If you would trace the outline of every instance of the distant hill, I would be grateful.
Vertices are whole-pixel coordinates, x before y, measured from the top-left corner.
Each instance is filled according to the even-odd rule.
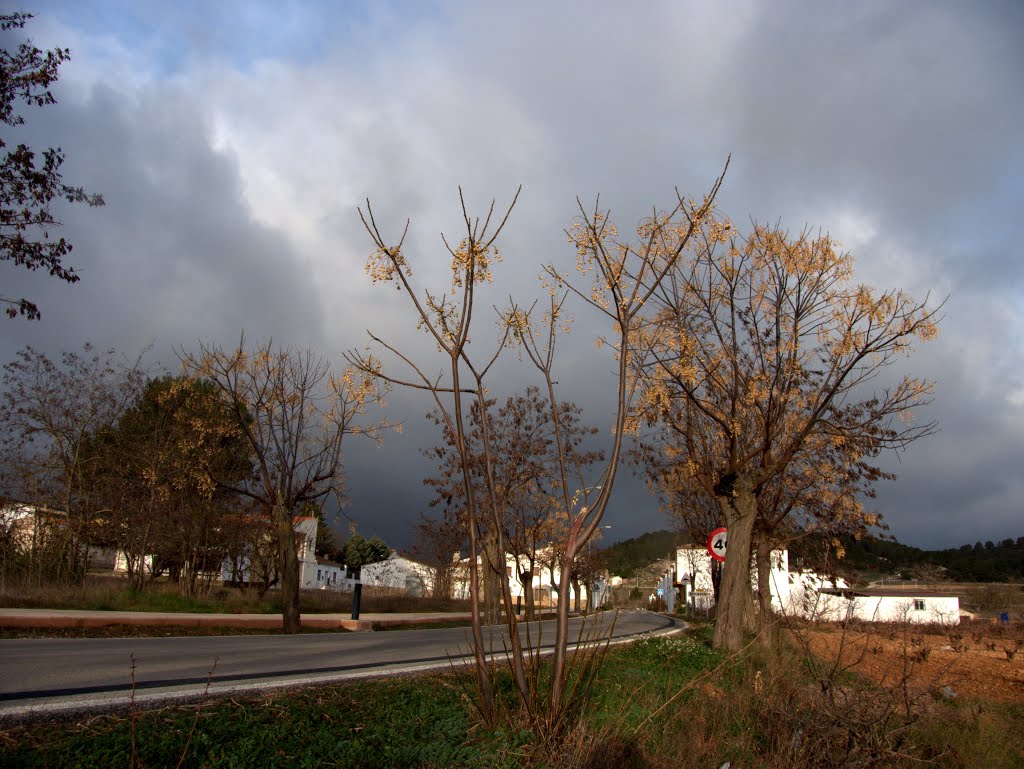
[[[845,558],[838,564],[841,572],[870,572],[903,576],[912,580],[919,574],[936,572],[936,566],[946,580],[961,582],[991,582],[1024,581],[1024,537],[1003,540],[997,543],[991,541],[941,550],[926,550],[903,544],[893,539],[866,537],[859,540],[844,538]],[[676,532],[659,530],[617,543],[604,550],[609,573],[629,578],[655,560],[666,558],[686,537]],[[801,540],[790,547],[793,563],[813,565],[812,553],[818,550],[813,540]]]
[[[924,550],[892,540],[866,537],[858,541],[849,539],[843,543],[847,553],[843,565],[849,569],[860,571],[872,571],[887,574],[899,573],[913,579],[915,572],[927,567],[941,567],[947,580],[963,582],[995,582],[1024,580],[1024,537],[1003,540],[997,543],[991,541],[941,550]]]
[[[659,559],[668,558],[675,548],[684,538],[680,533],[664,530],[659,530],[617,543],[603,550],[606,560],[606,565],[610,574],[628,578],[633,577],[638,569],[642,569]]]

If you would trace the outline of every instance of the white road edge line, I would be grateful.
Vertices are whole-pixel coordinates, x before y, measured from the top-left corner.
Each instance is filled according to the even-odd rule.
[[[311,687],[345,681],[463,667],[473,664],[472,656],[468,654],[444,661],[387,665],[371,669],[338,672],[308,677],[287,678],[269,681],[218,685],[198,684],[181,689],[169,688],[164,690],[125,696],[73,700],[56,703],[46,703],[0,708],[0,721],[40,714],[58,715],[62,713],[98,710],[117,710],[154,704],[170,704],[184,700],[203,701],[234,694],[254,693],[283,689]],[[616,646],[649,638],[674,635],[685,631],[685,626],[647,632],[608,641],[607,646]],[[578,644],[574,650],[591,648],[604,645],[604,640]],[[488,662],[501,662],[507,654],[495,652],[485,656]],[[553,649],[542,649],[539,656],[548,656],[553,653]]]

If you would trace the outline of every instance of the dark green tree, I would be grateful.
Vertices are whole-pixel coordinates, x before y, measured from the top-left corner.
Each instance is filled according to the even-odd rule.
[[[341,559],[349,570],[355,573],[352,575],[358,578],[362,566],[386,560],[390,555],[390,550],[384,541],[376,536],[368,540],[356,531],[350,537],[340,552]]]
[[[107,542],[125,552],[129,574],[138,589],[144,586],[147,575],[144,567],[146,556],[153,556],[155,571],[167,571],[186,595],[194,595],[209,584],[209,576],[220,571],[221,562],[252,547],[253,526],[244,524],[246,508],[239,495],[227,487],[240,482],[252,473],[253,455],[227,406],[212,397],[213,386],[205,381],[166,376],[149,380],[137,399],[112,428],[103,431],[91,441],[87,451],[93,455],[91,485],[95,521],[102,521]]]

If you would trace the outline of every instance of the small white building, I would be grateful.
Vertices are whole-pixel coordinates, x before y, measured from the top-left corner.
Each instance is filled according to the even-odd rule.
[[[677,547],[675,554],[675,570],[677,583],[680,587],[680,598],[683,604],[693,606],[699,610],[709,610],[715,603],[712,576],[712,559],[706,547],[702,545],[691,544]],[[770,587],[773,607],[777,610],[784,610],[789,600],[790,584],[788,562],[788,550],[778,549],[771,552]],[[756,591],[758,584],[756,565],[752,559],[750,567],[752,588]]]
[[[546,562],[550,557],[548,552],[540,553],[534,560],[532,571],[530,565],[530,559],[523,555],[517,556],[508,552],[505,557],[505,571],[509,581],[509,587],[512,600],[525,606],[526,602],[527,585],[532,585],[535,607],[552,607],[558,604],[559,598],[556,588],[561,575],[560,569]],[[462,599],[469,599],[469,559],[465,558],[460,561],[460,568],[455,581],[454,590],[455,597]],[[581,581],[579,589],[581,603],[588,601],[588,586]],[[570,601],[575,599],[575,588],[570,584]],[[478,557],[481,573],[484,567],[482,559]]]
[[[317,518],[312,516],[302,516],[293,518],[296,552],[299,565],[299,588],[316,588],[322,586],[317,577],[317,557],[315,553],[317,534]],[[251,548],[235,559],[226,559],[221,565],[221,580],[226,583],[248,583],[260,578],[253,574],[253,553]],[[272,552],[276,546],[268,540],[272,537],[271,530],[267,528],[268,545],[273,559],[277,556]]]
[[[812,619],[834,620],[853,619],[874,622],[917,623],[951,625],[960,624],[959,598],[946,592],[925,590],[920,588],[848,588],[821,588],[818,593],[819,599],[806,616]]]
[[[527,585],[531,585],[536,606],[555,606],[558,602],[557,587],[562,574],[556,563],[553,567],[548,561],[551,556],[547,553],[541,553],[535,560],[531,571],[529,558],[506,553],[506,573],[508,577],[511,596],[514,601],[521,600],[525,605],[527,589]],[[588,599],[588,587],[582,580],[579,587],[580,601],[585,604]],[[571,600],[575,600],[575,588],[570,584]]]
[[[387,560],[361,566],[361,582],[365,586],[383,587],[404,590],[407,595],[418,597],[431,594],[434,586],[434,569],[429,566],[402,555],[393,550]]]
[[[311,586],[321,589],[329,589],[346,591],[351,590],[355,580],[348,578],[345,566],[325,558],[316,557],[316,566],[315,583]]]

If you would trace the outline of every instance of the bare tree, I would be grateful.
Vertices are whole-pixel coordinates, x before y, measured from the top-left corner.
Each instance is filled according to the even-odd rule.
[[[3,495],[24,504],[51,509],[63,516],[63,574],[67,579],[83,571],[92,521],[90,502],[89,465],[96,460],[86,449],[92,437],[112,426],[140,392],[144,379],[140,356],[133,361],[123,359],[114,349],[100,352],[87,343],[81,353],[65,352],[57,363],[32,347],[25,347],[3,369],[4,392],[0,401],[0,424],[3,428],[3,450],[6,481],[19,484]]]
[[[376,249],[366,265],[373,282],[394,282],[406,294],[415,309],[418,326],[426,332],[445,358],[448,378],[428,376],[412,359],[371,332],[371,339],[405,363],[412,372],[412,380],[385,373],[378,358],[351,351],[346,358],[362,371],[386,382],[429,392],[453,443],[462,466],[469,553],[469,587],[472,610],[472,634],[481,716],[489,723],[495,718],[494,687],[487,661],[479,610],[481,605],[479,559],[482,549],[481,526],[484,513],[479,510],[472,482],[472,457],[467,440],[468,405],[475,401],[481,412],[487,411],[484,379],[509,337],[508,325],[503,330],[495,353],[482,362],[473,362],[467,349],[474,308],[474,298],[479,284],[491,281],[491,267],[501,258],[495,244],[515,204],[518,192],[502,218],[492,223],[494,203],[484,221],[471,218],[462,199],[462,210],[465,235],[455,248],[444,241],[451,260],[451,283],[444,293],[434,294],[427,290],[421,298],[411,284],[411,270],[403,249],[409,222],[397,244],[390,244],[380,232],[369,204],[359,213]],[[523,661],[522,642],[514,615],[508,618],[514,676],[523,709],[530,708],[528,685]],[[482,420],[484,453],[488,490],[494,490],[487,420]],[[498,540],[492,550],[504,551],[500,523],[491,520],[489,529]],[[501,570],[502,591],[511,605],[507,578]]]
[[[656,239],[638,249],[610,241],[614,234],[607,224],[607,213],[596,207],[589,213],[580,203],[581,219],[569,233],[576,248],[580,272],[592,285],[580,288],[571,276],[546,267],[552,301],[541,319],[514,303],[499,313],[502,322],[496,352],[481,362],[474,361],[467,350],[477,285],[491,281],[491,267],[498,257],[495,244],[513,206],[498,220],[493,219],[494,203],[483,221],[471,217],[462,201],[464,236],[456,248],[445,242],[452,264],[452,283],[442,295],[426,291],[422,298],[412,286],[410,264],[403,248],[408,225],[395,246],[382,236],[368,203],[363,222],[376,247],[366,267],[374,281],[395,282],[414,306],[418,322],[447,360],[445,375],[431,376],[407,354],[371,333],[371,338],[412,370],[412,377],[401,377],[385,371],[377,358],[351,352],[347,358],[364,371],[390,382],[429,392],[458,453],[462,467],[470,550],[470,587],[473,610],[473,636],[481,714],[488,723],[495,718],[493,690],[479,618],[478,564],[482,518],[496,535],[498,553],[507,552],[501,524],[493,443],[488,419],[481,419],[481,442],[484,461],[484,490],[479,496],[473,482],[473,456],[467,440],[466,400],[475,401],[483,414],[487,411],[485,377],[507,342],[519,342],[540,374],[551,412],[560,512],[569,521],[561,550],[559,586],[562,595],[569,595],[573,560],[599,528],[611,494],[625,433],[637,424],[632,402],[639,386],[638,347],[644,344],[645,309],[655,290],[684,249],[690,235],[681,236],[674,255],[659,249]],[[568,295],[575,295],[604,315],[612,325],[618,377],[612,444],[599,484],[583,488],[583,506],[571,484],[571,455],[554,391],[554,359],[557,330],[566,323],[561,310]],[[550,736],[565,726],[569,601],[559,601],[550,690],[541,693],[539,676],[527,675],[523,645],[504,568],[499,575],[509,635],[509,658],[521,708],[537,729]],[[677,210],[692,220],[691,232],[698,232],[721,182],[721,177],[702,203],[680,199]],[[586,496],[588,488],[598,490],[593,500]]]
[[[441,519],[433,519],[422,515],[416,525],[417,539],[412,551],[414,556],[433,570],[433,598],[450,599],[454,597],[454,589],[457,571],[460,565],[460,555],[466,539],[466,525],[456,517],[456,511],[450,506],[443,510]]]
[[[201,345],[198,354],[180,353],[185,374],[212,382],[219,397],[232,412],[239,430],[252,449],[256,469],[253,477],[244,483],[217,481],[238,493],[251,498],[274,527],[280,567],[284,632],[300,632],[299,599],[299,568],[293,518],[305,502],[319,503],[331,494],[340,499],[343,493],[342,441],[345,435],[357,434],[379,439],[384,422],[368,423],[361,421],[372,404],[381,396],[373,379],[347,370],[341,377],[331,376],[329,363],[312,351],[276,346],[270,341],[246,348],[244,333],[237,347],[227,350],[211,345]]]
[[[517,571],[513,576],[524,586],[528,619],[533,617],[533,577],[543,549],[550,550],[553,536],[559,530],[558,519],[561,476],[559,471],[553,412],[549,402],[536,387],[528,387],[524,393],[510,396],[499,409],[494,399],[487,399],[487,431],[490,437],[495,512],[489,510],[492,497],[487,491],[487,470],[483,442],[482,413],[475,403],[471,407],[467,443],[473,475],[471,481],[482,509],[486,510],[482,527],[485,541],[496,541],[487,522],[499,521],[507,551],[485,555],[484,600],[489,621],[496,621],[501,600],[500,573],[506,569],[506,555],[511,555]],[[598,432],[596,428],[583,425],[580,408],[565,401],[558,408],[566,455],[573,471],[569,479],[575,488],[582,488],[586,482],[584,474],[594,463],[603,459],[603,451],[588,449],[583,443]],[[424,452],[439,463],[439,475],[424,480],[436,493],[430,504],[464,511],[465,503],[461,460],[446,429],[441,437],[444,443]],[[443,423],[435,412],[432,420],[440,427]]]

